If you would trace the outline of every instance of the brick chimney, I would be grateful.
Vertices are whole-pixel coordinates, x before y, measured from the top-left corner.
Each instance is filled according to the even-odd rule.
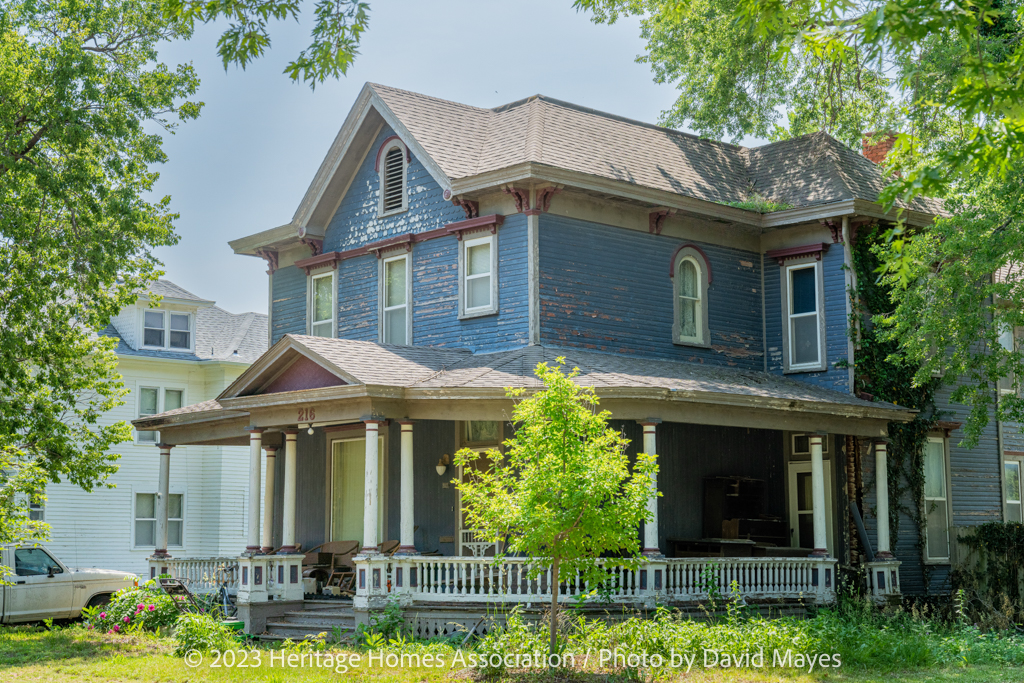
[[[864,134],[862,138],[862,152],[865,157],[876,164],[881,164],[893,147],[897,139],[896,134],[890,133],[869,132]],[[877,140],[874,144],[870,141]]]

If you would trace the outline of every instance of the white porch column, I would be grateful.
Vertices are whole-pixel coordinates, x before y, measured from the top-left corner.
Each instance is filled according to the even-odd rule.
[[[168,511],[169,489],[169,472],[170,452],[173,446],[165,443],[158,443],[159,454],[158,493],[155,500],[156,532],[154,558],[169,558],[170,556],[167,551],[168,541]]]
[[[828,557],[825,499],[824,470],[822,452],[823,434],[810,434],[809,439],[811,459],[812,499],[813,510],[812,514],[814,547],[811,557]]]
[[[248,514],[248,528],[246,554],[260,554],[260,513],[262,430],[261,428],[251,427],[247,429],[250,435]]]
[[[365,427],[364,503],[364,520],[362,553],[376,553],[378,544],[377,533],[378,503],[378,440],[380,420],[365,420]]]
[[[404,554],[412,554],[416,552],[414,541],[414,476],[413,453],[413,423],[409,421],[400,421],[401,431],[401,470],[400,474],[401,500],[400,535],[400,547],[398,552]]]
[[[890,546],[889,508],[888,501],[887,444],[885,440],[874,440],[875,462],[877,533],[877,548],[876,557],[880,560],[887,560],[893,557]]]
[[[295,552],[296,491],[296,454],[298,430],[284,430],[285,440],[285,460],[282,525],[282,542],[281,555]]]
[[[659,544],[659,533],[657,487],[657,479],[655,474],[654,491],[648,500],[648,510],[653,520],[644,524],[644,541],[643,554],[647,556],[661,556]],[[643,428],[643,452],[653,455],[657,453],[656,436],[656,427],[660,420],[651,419],[640,423]]]
[[[266,446],[266,473],[264,487],[262,540],[262,549],[264,553],[269,553],[273,548],[272,534],[273,530],[274,497],[276,452],[277,446]]]

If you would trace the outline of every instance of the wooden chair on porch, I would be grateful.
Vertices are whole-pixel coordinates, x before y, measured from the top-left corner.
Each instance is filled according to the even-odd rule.
[[[352,559],[360,550],[361,542],[352,540],[350,541],[342,541],[325,544],[332,555],[328,575],[324,585],[337,587],[341,594],[354,594],[355,576],[355,570]]]

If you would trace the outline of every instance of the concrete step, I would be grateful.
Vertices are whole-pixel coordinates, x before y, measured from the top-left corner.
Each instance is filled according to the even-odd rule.
[[[325,627],[321,625],[305,624],[298,624],[287,622],[268,622],[266,626],[267,635],[278,636],[295,640],[316,636],[321,633],[324,633],[326,638],[330,640],[334,637],[334,633],[330,627]],[[354,629],[342,627],[341,629],[343,637],[349,637],[354,633]]]
[[[354,627],[355,617],[351,611],[346,612],[336,611],[317,611],[294,611],[285,613],[276,621],[281,622],[309,625],[321,625],[326,628],[336,625]]]

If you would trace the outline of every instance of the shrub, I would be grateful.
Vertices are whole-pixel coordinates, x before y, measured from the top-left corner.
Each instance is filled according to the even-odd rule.
[[[228,649],[237,645],[234,641],[232,632],[213,617],[208,614],[187,613],[180,615],[175,625],[174,636],[176,643],[175,652],[176,656],[185,656],[188,652],[195,650],[200,652],[215,649]]]
[[[141,586],[131,586],[116,592],[107,605],[84,609],[83,614],[86,628],[104,633],[126,633],[153,632],[172,627],[178,616],[178,611],[171,597],[158,588],[155,582],[151,581]]]
[[[385,641],[401,635],[404,628],[403,610],[396,596],[388,596],[385,607],[378,616],[375,612],[371,614],[371,626],[367,627],[360,623],[356,630],[356,640],[365,644],[369,642],[369,636],[378,635]]]

